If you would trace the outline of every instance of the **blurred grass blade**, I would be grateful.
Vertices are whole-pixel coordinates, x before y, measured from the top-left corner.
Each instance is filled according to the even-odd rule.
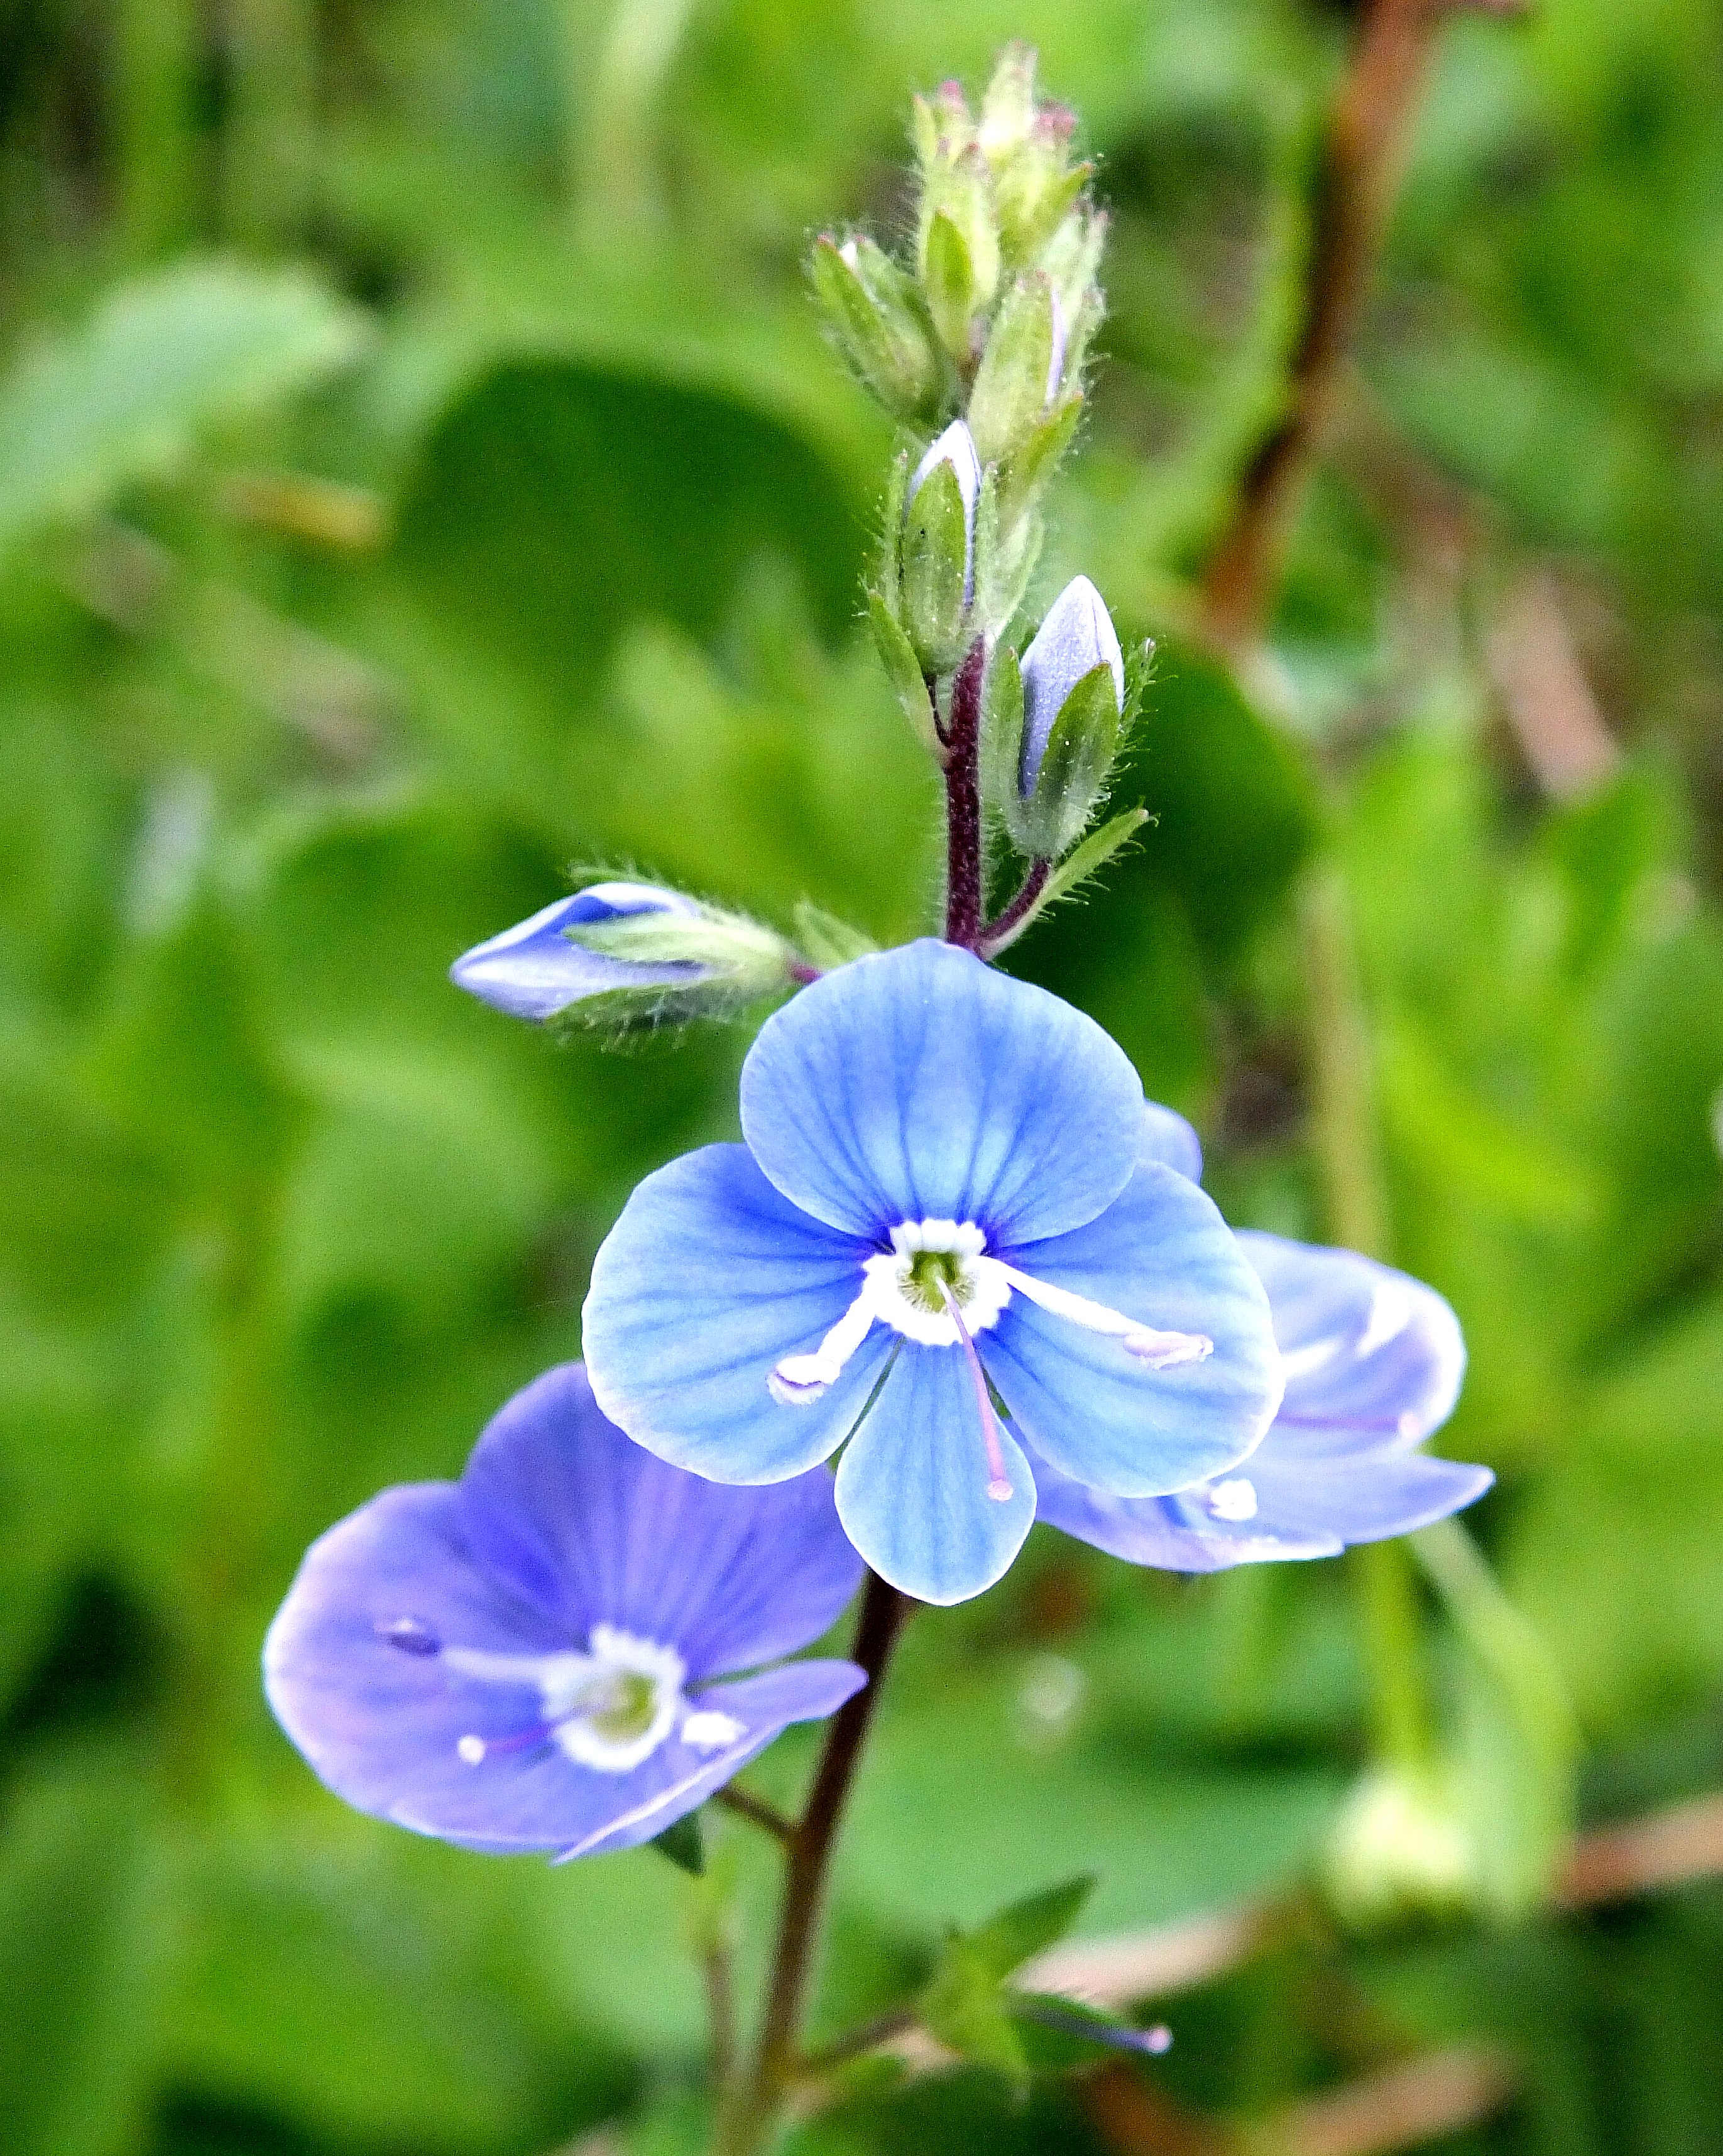
[[[1442,1597],[1465,1653],[1461,1675],[1459,1794],[1472,1831],[1479,1898],[1499,1916],[1513,1917],[1538,1905],[1547,1892],[1572,1834],[1577,1737],[1572,1711],[1554,1663],[1540,1636],[1505,1595],[1464,1528],[1451,1519],[1420,1531],[1409,1540]]]

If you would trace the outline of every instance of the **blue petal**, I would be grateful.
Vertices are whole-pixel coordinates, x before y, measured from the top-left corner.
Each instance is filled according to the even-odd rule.
[[[561,1620],[566,1638],[583,1644],[595,1621],[676,1645],[694,1680],[772,1661],[805,1645],[829,1629],[858,1585],[862,1568],[836,1517],[831,1477],[820,1471],[763,1489],[727,1488],[672,1467],[630,1440],[599,1410],[583,1367],[571,1363],[547,1373],[494,1417],[476,1446],[460,1482],[468,1547],[497,1578]]]
[[[1139,1161],[1145,1163],[1160,1163],[1193,1182],[1201,1182],[1202,1168],[1201,1145],[1195,1130],[1185,1117],[1161,1104],[1145,1101],[1144,1127],[1139,1147]]]
[[[1422,1282],[1350,1250],[1314,1247],[1247,1230],[1237,1240],[1267,1288],[1287,1377],[1279,1430],[1298,1434],[1299,1455],[1304,1461],[1372,1450],[1384,1442],[1409,1447],[1430,1435],[1451,1414],[1463,1374],[1466,1353],[1458,1322],[1446,1301]]]
[[[1330,1531],[1348,1544],[1382,1539],[1412,1532],[1474,1502],[1495,1479],[1489,1469],[1412,1453],[1389,1453],[1309,1470],[1284,1459],[1283,1448],[1270,1460],[1266,1445],[1244,1469],[1258,1493],[1258,1517],[1249,1525],[1283,1533]]]
[[[706,968],[688,963],[635,964],[584,950],[563,932],[579,924],[640,912],[665,911],[697,916],[698,907],[681,895],[645,885],[600,883],[552,905],[463,954],[450,969],[454,983],[509,1015],[544,1021],[584,997],[620,988],[686,985],[703,977]]]
[[[1038,1516],[1049,1525],[1131,1563],[1180,1572],[1210,1572],[1249,1562],[1311,1558],[1336,1555],[1343,1547],[1343,1537],[1333,1530],[1283,1531],[1259,1517],[1246,1523],[1212,1519],[1201,1503],[1177,1495],[1134,1499],[1116,1497],[1074,1481],[1037,1459],[1033,1462],[1038,1493]],[[1246,1463],[1254,1479],[1254,1460]]]
[[[648,1177],[637,1187],[597,1256],[584,1315],[584,1343],[593,1389],[602,1410],[631,1437],[661,1457],[716,1481],[756,1484],[782,1481],[817,1465],[842,1441],[866,1401],[892,1337],[876,1328],[826,1394],[811,1405],[780,1406],[768,1391],[768,1374],[786,1354],[812,1351],[862,1289],[863,1263],[873,1245],[835,1232],[795,1208],[764,1177],[744,1147],[703,1147]]]
[[[1281,1380],[1266,1293],[1211,1200],[1192,1183],[1165,1166],[1140,1166],[1119,1199],[1097,1219],[1069,1235],[999,1254],[1026,1273],[1104,1305],[1143,1326],[1209,1337],[1214,1351],[1204,1360],[1158,1372],[1127,1353],[1120,1342],[1037,1307],[1019,1291],[980,1347],[1026,1444],[1040,1457],[1075,1479],[1119,1496],[1142,1496],[1177,1491],[1237,1463],[1260,1440],[1280,1399]]]
[[[740,1107],[746,1140],[765,1176],[800,1209],[835,1228],[876,1239],[903,1219],[946,1219],[980,1223],[992,1244],[1050,1236],[1093,1219],[1123,1188],[1136,1158],[1144,1120],[1141,1085],[1124,1055],[1093,1021],[1043,990],[999,973],[956,947],[928,940],[855,961],[806,989],[767,1021],[744,1063]]]
[[[1010,1566],[1034,1521],[1035,1486],[1026,1460],[1007,1430],[1000,1430],[1001,1449],[1013,1495],[1004,1502],[987,1496],[988,1459],[969,1365],[961,1350],[905,1345],[869,1415],[842,1455],[836,1478],[836,1504],[843,1526],[870,1566],[892,1585],[924,1602],[946,1605],[973,1597],[995,1582]]]
[[[867,1681],[864,1672],[853,1663],[837,1660],[798,1662],[759,1676],[712,1687],[701,1693],[696,1705],[721,1710],[741,1722],[744,1733],[720,1753],[703,1753],[671,1738],[627,1780],[630,1802],[605,1824],[559,1852],[563,1859],[624,1849],[654,1839],[729,1780],[793,1722],[823,1718],[833,1713]]]

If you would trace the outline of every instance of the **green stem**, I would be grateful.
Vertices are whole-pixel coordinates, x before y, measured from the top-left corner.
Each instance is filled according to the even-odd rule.
[[[315,148],[318,54],[316,10],[311,0],[227,0],[233,73],[232,104],[223,146],[223,213],[227,236],[252,245],[277,245],[296,240],[307,210]]]
[[[1335,1242],[1375,1257],[1386,1258],[1391,1244],[1389,1211],[1379,1145],[1372,1055],[1357,969],[1348,890],[1340,867],[1330,860],[1312,870],[1302,891],[1299,912],[1309,1011],[1313,1136],[1324,1195],[1327,1229]],[[1347,1558],[1357,1585],[1370,1681],[1373,1748],[1378,1758],[1407,1768],[1427,1765],[1434,1743],[1428,1679],[1422,1649],[1417,1584],[1407,1553],[1398,1541],[1361,1545]]]
[[[128,264],[143,263],[170,251],[190,237],[194,223],[197,145],[193,107],[202,16],[193,0],[119,0],[113,29],[113,100],[116,139],[117,216],[121,253]]]
[[[592,11],[586,0],[564,0],[569,178],[579,219],[594,232],[651,219],[661,208],[657,169],[656,108],[692,10],[692,0],[617,0],[596,55],[592,51],[589,28]]]

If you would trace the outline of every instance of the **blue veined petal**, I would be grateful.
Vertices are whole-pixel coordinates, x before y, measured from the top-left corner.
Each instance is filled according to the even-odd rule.
[[[1144,1496],[1177,1491],[1237,1463],[1259,1442],[1280,1400],[1281,1380],[1266,1293],[1211,1202],[1196,1185],[1164,1166],[1140,1166],[1121,1197],[1097,1219],[1068,1235],[999,1254],[1023,1273],[1101,1304],[1149,1328],[1204,1336],[1214,1343],[1208,1357],[1159,1372],[1131,1355],[1119,1340],[1037,1307],[1020,1291],[982,1343],[983,1354],[1026,1445],[1065,1474],[1118,1496]]]
[[[586,950],[567,937],[568,927],[625,915],[658,911],[697,916],[700,909],[681,893],[623,881],[597,884],[553,903],[524,921],[464,953],[450,969],[454,983],[511,1016],[545,1020],[584,997],[620,988],[686,986],[702,978],[707,968],[687,963],[641,964],[619,960]]]
[[[539,1655],[568,1649],[573,1642],[500,1589],[476,1564],[465,1543],[457,1486],[434,1483],[388,1490],[331,1529],[311,1547],[265,1643],[265,1689],[276,1717],[327,1786],[357,1809],[427,1832],[510,1847],[557,1848],[592,1830],[629,1777],[597,1777],[548,1743],[518,1744],[543,1712],[536,1685],[473,1682],[454,1675],[439,1650],[450,1645],[503,1654]],[[477,1736],[491,1748],[481,1769],[461,1758],[460,1739]]]
[[[1261,1516],[1247,1522],[1214,1518],[1200,1499],[1175,1495],[1133,1499],[1117,1497],[1080,1484],[1036,1458],[1032,1460],[1038,1492],[1038,1517],[1047,1523],[1129,1563],[1177,1572],[1211,1572],[1250,1562],[1313,1558],[1337,1555],[1344,1546],[1341,1535],[1326,1527],[1294,1532]],[[1242,1471],[1254,1472],[1254,1458]]]
[[[872,1245],[834,1231],[793,1205],[767,1181],[743,1146],[702,1147],[649,1176],[637,1187],[597,1256],[584,1316],[585,1356],[594,1394],[603,1411],[631,1437],[662,1458],[715,1481],[753,1484],[784,1481],[818,1464],[841,1442],[866,1402],[891,1338],[877,1327],[825,1396],[810,1405],[780,1406],[768,1391],[769,1373],[786,1354],[812,1351],[857,1296]]]
[[[718,1753],[704,1753],[672,1738],[628,1780],[634,1785],[630,1805],[601,1828],[559,1852],[563,1859],[627,1848],[654,1838],[728,1781],[793,1722],[823,1718],[833,1713],[867,1681],[864,1671],[847,1661],[825,1660],[793,1663],[757,1676],[711,1686],[698,1695],[695,1706],[726,1713],[742,1725],[743,1733]]]
[[[838,1513],[847,1532],[871,1567],[891,1584],[922,1601],[949,1605],[979,1594],[1004,1574],[1021,1546],[1035,1516],[1035,1486],[1027,1462],[1007,1430],[1000,1430],[1000,1448],[1012,1495],[1004,1502],[988,1496],[989,1461],[970,1368],[959,1349],[904,1346],[869,1414],[839,1461],[836,1492]]]
[[[1465,1368],[1465,1348],[1458,1324],[1448,1302],[1423,1282],[1351,1251],[1307,1245],[1259,1232],[1242,1231],[1237,1240],[1268,1290],[1287,1378],[1280,1426],[1299,1434],[1299,1458],[1305,1462],[1374,1449],[1385,1442],[1410,1448],[1441,1426],[1453,1410]]]
[[[767,1021],[744,1063],[740,1091],[743,1133],[763,1172],[792,1203],[834,1229],[877,1238],[900,1221],[933,1219],[980,1222],[993,1243],[1031,1241],[1090,1221],[1124,1188],[1141,1142],[1144,1105],[1140,1083],[1125,1055],[1093,1022],[1045,991],[999,973],[965,951],[930,940],[856,960],[805,990]]]
[[[1160,1103],[1145,1101],[1144,1127],[1137,1155],[1140,1163],[1160,1163],[1193,1182],[1201,1182],[1202,1168],[1201,1145],[1195,1130],[1185,1117]]]
[[[1383,1452],[1375,1456],[1309,1466],[1286,1457],[1287,1448],[1278,1446],[1272,1459],[1266,1445],[1242,1470],[1257,1493],[1258,1517],[1251,1524],[1289,1533],[1331,1531],[1348,1544],[1382,1539],[1412,1532],[1473,1503],[1495,1480],[1489,1469],[1411,1452]]]
[[[858,1585],[862,1568],[836,1517],[830,1476],[818,1471],[764,1489],[734,1489],[687,1475],[631,1441],[599,1412],[584,1368],[573,1363],[548,1372],[507,1404],[483,1433],[460,1481],[467,1546],[486,1568],[539,1608],[557,1614],[568,1638],[582,1641],[596,1620],[676,1645],[694,1680],[775,1660],[807,1645],[830,1628]]]

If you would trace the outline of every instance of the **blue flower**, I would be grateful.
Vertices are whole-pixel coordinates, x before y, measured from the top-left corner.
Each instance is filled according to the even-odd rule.
[[[802,1473],[846,1444],[836,1475],[837,1512],[856,1546],[884,1578],[920,1599],[949,1604],[979,1593],[1006,1571],[1035,1517],[1035,1487],[1023,1446],[1083,1482],[1129,1497],[1167,1491],[1225,1470],[1252,1450],[1278,1405],[1281,1378],[1263,1289],[1211,1202],[1185,1174],[1197,1156],[1187,1125],[1146,1103],[1131,1064],[1093,1022],[1042,990],[1000,975],[959,947],[926,942],[856,961],[805,990],[767,1022],[745,1061],[740,1089],[744,1145],[709,1146],[651,1175],[636,1189],[598,1256],[584,1322],[594,1391],[606,1413],[645,1446],[714,1481],[764,1484]]]
[[[595,884],[553,903],[462,955],[450,969],[454,983],[509,1015],[543,1021],[588,997],[623,989],[680,990],[697,986],[708,977],[709,968],[685,961],[640,963],[584,949],[567,932],[584,926],[656,912],[697,922],[702,918],[700,906],[681,894],[651,886],[615,881]]]
[[[820,1473],[761,1491],[720,1488],[670,1467],[631,1444],[599,1414],[581,1365],[553,1368],[507,1404],[483,1433],[459,1483],[427,1482],[388,1489],[327,1532],[309,1551],[265,1644],[265,1690],[279,1720],[327,1785],[359,1810],[467,1847],[494,1853],[543,1849],[568,1858],[654,1838],[724,1783],[791,1722],[830,1715],[866,1681],[848,1661],[806,1661],[733,1679],[803,1647],[831,1625],[854,1591],[862,1570],[836,1519],[830,1478]]]
[[[1490,1470],[1428,1456],[1415,1449],[1447,1419],[1457,1398],[1466,1358],[1460,1328],[1448,1302],[1422,1282],[1348,1250],[1316,1248],[1261,1233],[1242,1232],[1237,1239],[1266,1286],[1287,1383],[1281,1409],[1259,1448],[1237,1471],[1158,1499],[1129,1501],[1085,1486],[1037,1459],[1034,1464],[1043,1520],[1131,1562],[1182,1571],[1209,1571],[1245,1563],[1335,1555],[1346,1545],[1407,1533],[1472,1503],[1494,1481]]]

